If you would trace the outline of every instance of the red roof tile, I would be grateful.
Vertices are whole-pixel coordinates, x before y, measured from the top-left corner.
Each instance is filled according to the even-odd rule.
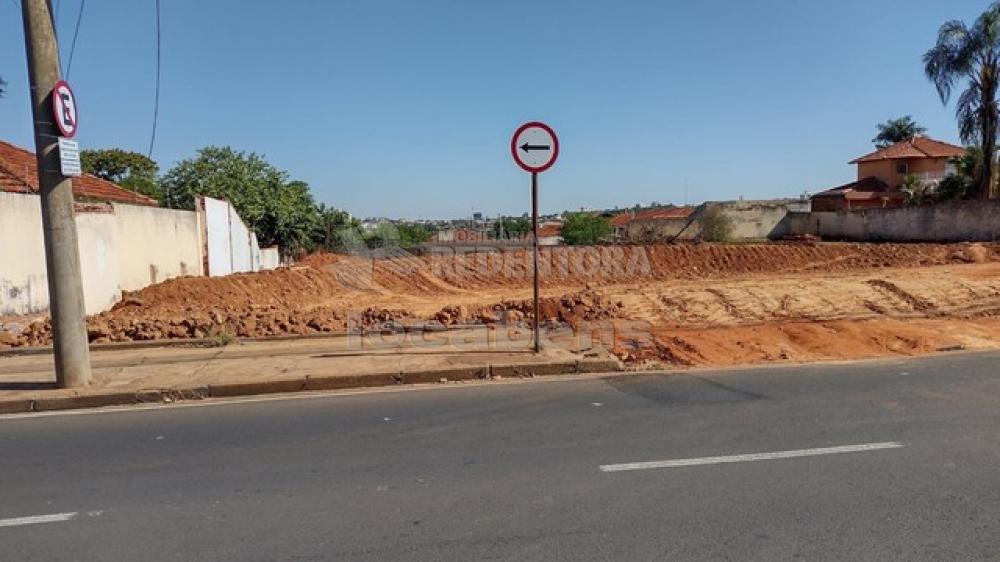
[[[843,197],[846,192],[874,192],[883,193],[890,190],[887,184],[875,177],[866,177],[866,178],[814,194],[811,198],[826,198],[830,197],[839,198]]]
[[[948,158],[962,156],[965,152],[965,148],[925,137],[917,136],[853,160],[851,164],[893,159],[914,158]]]
[[[671,219],[682,218],[687,218],[694,212],[694,208],[690,207],[664,207],[662,208],[643,209],[638,211],[628,211],[615,215],[611,220],[611,225],[615,227],[624,226],[630,222],[637,220]]]
[[[820,192],[813,195],[811,199],[838,199],[861,200],[886,198],[893,199],[906,199],[906,194],[899,191],[890,191],[887,184],[875,177],[866,177],[864,179]]]
[[[38,184],[36,158],[35,153],[0,140],[0,191],[19,193],[38,193]],[[154,199],[121,187],[113,183],[88,174],[71,179],[75,198],[85,200],[110,201],[149,206],[157,206],[158,202]]]
[[[562,224],[545,224],[539,226],[538,230],[538,234],[539,238],[544,238],[551,237],[560,236],[562,231]]]

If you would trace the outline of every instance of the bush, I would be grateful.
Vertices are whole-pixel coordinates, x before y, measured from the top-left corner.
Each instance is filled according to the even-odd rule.
[[[702,240],[710,242],[726,242],[730,240],[732,236],[732,220],[729,216],[725,214],[722,207],[710,205],[705,207],[698,220],[700,228]]]
[[[561,233],[564,242],[569,245],[593,245],[612,234],[613,230],[608,219],[592,213],[571,213],[566,216],[564,222]]]

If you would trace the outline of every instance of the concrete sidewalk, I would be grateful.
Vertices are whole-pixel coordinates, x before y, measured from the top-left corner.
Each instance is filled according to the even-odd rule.
[[[31,354],[0,357],[0,414],[259,394],[523,376],[566,374],[620,370],[620,363],[604,349],[580,340],[569,330],[546,332],[543,352],[537,355],[530,350],[530,331],[512,333],[485,327],[432,333],[350,336],[236,343],[221,348],[121,346],[92,352],[93,384],[85,389],[56,389],[52,354]]]

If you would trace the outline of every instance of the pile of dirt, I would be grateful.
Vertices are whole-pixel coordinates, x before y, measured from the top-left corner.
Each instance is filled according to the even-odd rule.
[[[583,322],[620,318],[624,315],[624,304],[620,301],[612,301],[591,289],[558,297],[539,298],[539,322],[548,326],[566,325],[576,328]],[[453,326],[461,324],[518,324],[527,321],[534,317],[533,300],[506,300],[492,305],[473,307],[462,305],[445,307],[433,316],[433,320],[447,326]]]
[[[531,252],[524,249],[466,252],[451,250],[418,257],[399,250],[386,250],[374,256],[310,255],[295,267],[216,278],[192,277],[172,279],[126,295],[113,309],[87,319],[90,339],[94,343],[211,337],[217,334],[248,337],[342,332],[353,326],[371,328],[395,323],[434,320],[449,326],[467,323],[522,322],[531,315],[531,301],[523,298],[531,290]],[[1000,261],[1000,244],[781,244],[700,245],[616,247],[556,247],[543,249],[540,269],[543,286],[549,295],[542,300],[541,318],[545,323],[576,325],[580,322],[629,317],[676,324],[762,321],[776,319],[856,316],[856,310],[929,310],[932,304],[907,299],[907,295],[878,280],[841,287],[832,283],[823,290],[840,293],[823,295],[829,311],[818,315],[813,299],[798,296],[818,294],[814,287],[832,273],[840,275],[886,268],[907,268]],[[0,347],[42,345],[51,342],[51,327],[45,319],[32,321],[18,333],[0,330]],[[972,295],[991,296],[994,286],[943,287],[934,302],[963,304]],[[707,286],[719,278],[741,286]],[[686,291],[666,290],[665,286],[685,283]],[[789,291],[779,299],[771,298],[776,288]]]

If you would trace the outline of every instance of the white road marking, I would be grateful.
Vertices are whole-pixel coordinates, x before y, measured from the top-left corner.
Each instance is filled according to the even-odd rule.
[[[0,519],[0,527],[10,527],[37,524],[68,521],[76,517],[79,514],[76,512],[62,513],[36,516],[22,517],[18,518]]]
[[[657,461],[602,465],[598,468],[604,472],[614,472],[661,468],[672,468],[718,464],[794,458],[846,453],[861,452],[900,448],[906,446],[898,442],[882,442],[876,443],[783,451],[734,455],[730,456],[707,457]]]

